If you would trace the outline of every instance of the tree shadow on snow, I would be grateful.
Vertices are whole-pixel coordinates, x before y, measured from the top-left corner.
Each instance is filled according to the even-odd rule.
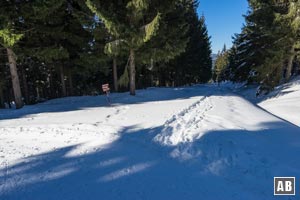
[[[109,107],[107,99],[105,95],[101,95],[99,96],[88,96],[70,97],[54,99],[41,103],[34,105],[29,105],[17,110],[13,109],[0,109],[0,120],[21,118],[22,117],[32,117],[31,115],[43,113],[64,112],[73,111],[92,108],[103,107]],[[136,96],[130,96],[129,93],[114,93],[109,96],[112,102],[112,106],[115,106],[127,104],[139,104],[148,102],[174,100],[191,98],[197,96],[205,95],[209,91],[215,91],[215,85],[198,85],[193,87],[169,88],[150,88],[143,90],[138,90]]]
[[[10,165],[0,171],[0,200],[20,200],[25,199],[36,200],[103,199],[107,200],[112,199],[132,200],[137,199],[186,199],[276,199],[273,195],[273,176],[294,176],[299,177],[300,162],[297,156],[300,152],[300,145],[299,128],[290,126],[285,123],[271,123],[265,125],[272,128],[256,131],[237,130],[215,131],[208,132],[202,137],[192,142],[167,147],[153,141],[154,136],[162,132],[162,127],[140,130],[135,127],[128,127],[121,131],[121,137],[116,141],[93,153],[72,156],[68,155],[81,144],[66,147],[27,158],[14,165]]]

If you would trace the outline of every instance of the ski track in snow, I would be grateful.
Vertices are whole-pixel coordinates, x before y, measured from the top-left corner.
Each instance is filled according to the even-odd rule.
[[[180,143],[191,142],[200,137],[203,133],[199,132],[199,128],[205,125],[205,124],[201,122],[205,119],[207,112],[213,108],[213,105],[209,97],[203,97],[187,108],[175,115],[164,124],[164,129],[160,132],[163,134],[158,134],[153,140],[158,141],[165,145],[170,145],[172,146],[177,145]]]
[[[123,120],[125,119],[124,115],[127,113],[130,108],[129,106],[116,106],[118,107],[113,107],[114,111],[113,113],[106,116],[105,120],[106,122],[110,122],[114,120],[119,118],[120,116],[122,117],[123,115],[123,118],[120,119]]]

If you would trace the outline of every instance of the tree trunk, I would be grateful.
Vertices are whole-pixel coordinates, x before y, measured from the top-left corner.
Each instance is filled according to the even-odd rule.
[[[36,93],[37,97],[36,97],[39,102],[40,100],[40,91],[38,86],[36,86]]]
[[[12,81],[14,96],[15,101],[16,109],[22,108],[23,106],[22,96],[21,91],[19,78],[17,70],[16,61],[15,55],[14,54],[12,50],[13,49],[7,48],[8,59],[9,61],[10,70]]]
[[[68,69],[68,73],[69,87],[69,96],[73,96],[73,85],[72,72],[70,68]]]
[[[56,97],[55,89],[54,88],[53,73],[54,65],[53,67],[51,66],[50,65],[49,76],[49,80],[50,94],[50,98],[52,99]]]
[[[162,87],[166,87],[167,85],[166,80],[165,73],[161,66],[159,68],[159,76],[158,74],[159,78],[159,86]]]
[[[30,103],[29,96],[28,86],[27,84],[26,73],[23,66],[20,66],[21,71],[22,75],[22,82],[24,89],[23,87],[24,91],[23,89],[24,92],[25,102],[27,105]]]
[[[151,58],[149,72],[150,70],[150,87],[154,86],[153,85],[153,81],[154,79],[153,75],[153,71],[152,71],[154,67],[154,60],[155,59]]]
[[[289,58],[286,72],[285,79],[286,82],[289,81],[290,78],[292,74],[293,62],[295,55],[295,51],[293,46],[290,53],[291,53],[291,54]]]
[[[135,73],[136,75],[135,66],[135,53],[133,49],[131,49],[130,52],[130,71],[129,69],[130,73],[130,95],[135,95]]]
[[[65,97],[66,95],[66,87],[64,73],[64,69],[62,65],[60,65],[60,74],[62,89],[62,96]]]
[[[151,71],[150,78],[150,87],[153,87],[154,77],[153,78],[153,73]]]
[[[117,59],[115,58],[113,58],[113,74],[114,84],[114,88],[115,92],[118,92],[118,79],[117,64]]]
[[[4,108],[5,107],[4,104],[4,97],[3,90],[0,86],[0,108]]]
[[[10,89],[8,92],[8,105],[10,110],[12,107],[12,105],[11,104],[14,98],[13,95],[13,89]]]

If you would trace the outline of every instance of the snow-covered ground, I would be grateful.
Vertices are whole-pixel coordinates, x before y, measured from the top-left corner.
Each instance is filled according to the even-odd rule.
[[[108,107],[104,96],[74,97],[53,100],[40,104],[26,107],[20,110],[0,110],[0,200],[17,200],[28,199],[32,200],[81,199],[129,200],[140,199],[233,199],[278,199],[273,196],[273,176],[291,176],[300,177],[300,128],[284,120],[300,125],[299,105],[295,102],[300,99],[299,93],[300,81],[296,81],[277,90],[281,95],[273,95],[256,106],[235,92],[231,92],[227,87],[219,87],[212,85],[203,85],[179,88],[152,88],[138,91],[136,97],[132,97],[127,94],[112,94],[113,105]],[[297,199],[300,195],[296,188],[297,196],[289,198],[283,196],[279,199]],[[284,107],[285,102],[291,103]],[[284,105],[280,110],[278,105]],[[260,106],[269,111],[264,111]]]
[[[267,96],[268,98],[260,103],[259,102],[259,106],[260,106],[272,113],[282,118],[291,122],[300,127],[300,78],[298,78],[291,82],[280,86],[278,87],[271,93]]]
[[[234,84],[230,82],[226,82],[222,83],[222,88],[225,88],[247,99],[253,103],[258,105],[261,108],[282,119],[292,123],[300,127],[300,102],[299,104],[300,96],[300,77],[298,76],[292,80],[288,83],[283,84],[275,88],[273,91],[266,95],[261,95],[256,98],[256,91],[259,86],[251,85],[246,85],[242,83],[238,84]]]

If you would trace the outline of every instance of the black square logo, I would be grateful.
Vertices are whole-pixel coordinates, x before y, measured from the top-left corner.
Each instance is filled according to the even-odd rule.
[[[295,177],[274,177],[274,195],[295,195]]]

